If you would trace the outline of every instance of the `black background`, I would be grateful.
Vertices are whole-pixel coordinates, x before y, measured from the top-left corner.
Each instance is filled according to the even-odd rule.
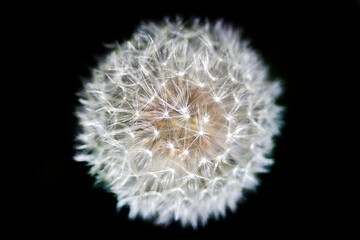
[[[332,165],[332,160],[322,153],[331,151],[325,143],[324,126],[328,124],[323,118],[330,119],[334,117],[327,110],[341,111],[332,92],[355,78],[351,71],[358,64],[352,59],[358,49],[358,31],[359,3],[355,1],[230,1],[196,2],[173,1],[140,3],[120,1],[116,4],[104,3],[87,3],[83,5],[43,5],[24,7],[25,14],[18,14],[22,28],[13,30],[19,34],[19,40],[26,44],[21,44],[22,60],[32,66],[19,82],[30,97],[22,102],[29,124],[20,126],[27,128],[24,138],[29,144],[30,150],[24,153],[27,164],[35,169],[30,171],[31,179],[24,184],[32,191],[20,197],[21,204],[14,207],[22,210],[9,213],[9,227],[4,235],[12,239],[18,238],[21,234],[49,239],[75,236],[80,239],[95,237],[112,237],[122,239],[164,236],[170,238],[206,237],[246,239],[260,237],[284,236],[290,239],[299,236],[330,233],[338,228],[333,227],[336,204],[332,204],[324,197],[331,179],[325,179],[326,170],[318,168],[324,164]],[[150,222],[139,219],[127,220],[128,208],[116,213],[116,197],[100,188],[93,187],[94,179],[87,174],[89,168],[85,164],[73,161],[74,149],[74,139],[77,129],[77,121],[73,113],[78,103],[75,93],[82,89],[82,79],[88,79],[92,68],[96,67],[98,60],[110,51],[103,44],[126,41],[141,22],[162,20],[166,15],[173,18],[178,15],[186,19],[193,17],[207,18],[211,20],[222,19],[243,30],[243,37],[251,40],[251,45],[264,59],[270,68],[272,77],[282,79],[286,91],[278,103],[286,107],[284,118],[286,124],[282,131],[282,135],[276,139],[277,144],[273,154],[275,161],[270,173],[260,175],[261,184],[255,192],[247,192],[245,201],[240,203],[236,212],[227,212],[227,217],[219,220],[210,220],[206,226],[197,229],[183,228],[176,222],[166,227],[155,226]]]

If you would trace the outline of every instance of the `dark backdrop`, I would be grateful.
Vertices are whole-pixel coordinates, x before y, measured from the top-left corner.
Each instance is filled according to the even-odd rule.
[[[21,19],[23,26],[19,39],[27,43],[23,48],[27,55],[22,59],[32,66],[27,78],[21,80],[28,89],[32,105],[24,108],[32,108],[26,117],[32,121],[27,138],[31,146],[26,158],[36,168],[31,173],[31,194],[22,197],[30,200],[25,208],[31,212],[11,214],[13,230],[6,232],[11,240],[22,233],[52,239],[57,236],[70,237],[75,236],[80,239],[97,236],[124,239],[143,237],[151,238],[161,236],[169,238],[207,237],[246,239],[262,236],[284,236],[291,239],[299,235],[307,235],[315,231],[322,234],[336,229],[330,227],[334,211],[323,198],[328,183],[318,165],[330,164],[330,158],[325,158],[322,152],[330,151],[324,142],[323,127],[327,123],[323,118],[330,106],[339,111],[334,98],[327,98],[328,88],[337,89],[337,84],[353,77],[346,71],[337,74],[336,69],[344,66],[348,69],[355,68],[356,62],[347,57],[357,51],[359,3],[355,1],[279,1],[208,1],[204,3],[177,1],[168,1],[161,3],[149,1],[145,3],[119,1],[119,4],[101,3],[87,3],[83,5],[31,5]],[[268,174],[260,175],[261,184],[255,192],[247,192],[245,201],[240,203],[236,212],[227,212],[227,217],[218,221],[212,220],[204,227],[200,227],[195,231],[190,228],[183,228],[176,223],[166,227],[158,227],[140,219],[127,220],[128,208],[116,213],[116,197],[102,189],[94,187],[94,179],[87,174],[89,168],[83,163],[73,161],[74,149],[74,139],[77,129],[77,121],[73,114],[78,102],[75,93],[82,88],[81,79],[89,78],[91,70],[108,51],[104,44],[128,40],[140,22],[149,20],[160,21],[166,16],[175,17],[177,14],[184,18],[199,17],[214,20],[221,18],[235,26],[243,29],[243,36],[251,41],[251,45],[265,60],[270,67],[272,77],[283,79],[285,94],[279,99],[279,103],[287,108],[284,116],[285,124],[273,154],[275,162]]]

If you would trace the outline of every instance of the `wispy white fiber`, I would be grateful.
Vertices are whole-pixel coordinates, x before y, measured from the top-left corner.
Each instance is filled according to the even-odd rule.
[[[210,217],[225,216],[227,208],[234,210],[245,189],[254,189],[258,184],[257,173],[266,172],[273,161],[269,156],[273,147],[273,136],[279,134],[282,108],[274,103],[281,91],[281,84],[277,81],[269,81],[267,69],[259,57],[240,36],[238,31],[220,21],[213,24],[197,20],[185,23],[180,20],[174,22],[167,20],[159,24],[151,23],[141,25],[130,41],[116,45],[115,50],[94,70],[92,80],[87,83],[80,95],[80,106],[77,113],[82,129],[77,138],[78,142],[76,160],[87,162],[99,182],[103,183],[117,196],[118,208],[129,205],[131,218],[139,216],[145,219],[154,219],[157,224],[167,224],[174,220],[195,228],[200,224],[205,224]]]

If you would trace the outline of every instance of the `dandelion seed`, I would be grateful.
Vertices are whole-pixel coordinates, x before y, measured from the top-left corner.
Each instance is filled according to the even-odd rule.
[[[146,153],[150,156],[152,156],[152,152],[150,150],[146,150]]]
[[[174,144],[173,143],[169,143],[168,146],[170,149],[174,149]]]
[[[207,158],[203,157],[200,162],[201,165],[206,164],[208,162]]]
[[[203,117],[203,122],[206,123],[208,123],[210,119],[210,117],[206,115]]]
[[[230,140],[231,140],[232,136],[232,134],[230,133],[227,134],[227,139]]]
[[[187,107],[183,107],[180,111],[185,114],[186,113],[188,112],[188,108]]]
[[[229,115],[228,115],[225,117],[229,122],[233,120],[233,116]]]
[[[215,96],[214,99],[216,102],[220,102],[221,98],[217,96]]]

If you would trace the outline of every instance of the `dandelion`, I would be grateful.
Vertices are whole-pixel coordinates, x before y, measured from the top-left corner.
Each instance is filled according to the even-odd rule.
[[[94,70],[92,80],[87,83],[80,95],[81,105],[77,112],[82,129],[78,136],[78,150],[75,160],[88,162],[91,167],[91,173],[112,192],[116,195],[119,209],[129,205],[129,218],[139,216],[145,219],[154,219],[156,224],[167,224],[174,220],[195,228],[200,224],[204,225],[210,217],[226,216],[226,209],[235,210],[237,202],[242,199],[244,189],[254,189],[258,184],[257,173],[266,172],[273,161],[268,157],[273,147],[272,137],[279,134],[282,107],[276,106],[275,101],[282,90],[278,81],[269,81],[267,70],[259,57],[239,35],[238,31],[220,21],[213,24],[196,20],[190,23],[180,21],[172,22],[167,20],[159,24],[151,23],[141,25],[130,41],[116,45],[115,50]]]

